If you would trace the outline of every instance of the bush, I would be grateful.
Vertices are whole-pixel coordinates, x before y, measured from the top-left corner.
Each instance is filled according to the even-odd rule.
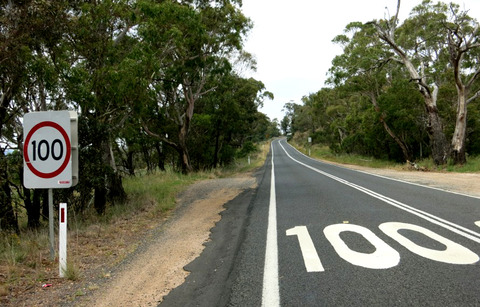
[[[249,154],[258,151],[258,149],[253,142],[249,141],[248,141],[244,143],[240,151],[237,152],[237,157],[239,158],[243,158],[247,156]]]

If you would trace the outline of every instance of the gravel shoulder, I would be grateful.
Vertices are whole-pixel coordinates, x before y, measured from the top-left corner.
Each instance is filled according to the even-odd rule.
[[[220,219],[225,204],[247,189],[256,187],[255,177],[247,176],[203,181],[193,185],[178,197],[179,205],[172,218],[156,230],[155,234],[152,239],[141,247],[123,266],[119,271],[112,275],[109,281],[92,295],[84,298],[76,303],[76,306],[157,306],[172,289],[182,284],[189,273],[183,268],[200,255],[209,239],[210,231]]]
[[[447,172],[415,171],[402,171],[390,169],[380,169],[349,165],[342,165],[345,167],[350,168],[369,173],[390,178],[404,181],[444,190],[451,192],[463,194],[480,198],[480,173],[453,173]]]

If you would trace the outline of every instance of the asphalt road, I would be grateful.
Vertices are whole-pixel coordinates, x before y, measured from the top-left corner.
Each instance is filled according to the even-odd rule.
[[[187,268],[192,272],[185,284],[171,292],[161,306],[431,306],[480,306],[480,226],[480,199],[459,195],[371,175],[313,160],[288,145],[285,140],[272,142],[272,149],[265,165],[259,175],[259,187],[255,190],[247,191],[229,204],[202,256]]]

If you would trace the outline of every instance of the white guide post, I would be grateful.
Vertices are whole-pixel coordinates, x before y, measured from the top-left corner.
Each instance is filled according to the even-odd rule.
[[[67,269],[67,203],[60,203],[59,212],[59,277],[65,277],[65,273]]]

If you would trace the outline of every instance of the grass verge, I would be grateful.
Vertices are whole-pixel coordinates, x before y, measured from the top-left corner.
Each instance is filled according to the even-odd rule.
[[[320,159],[337,163],[358,165],[367,167],[378,168],[397,168],[399,164],[390,161],[377,159],[370,157],[352,154],[336,154],[331,151],[328,146],[318,145],[314,145],[309,147],[303,146],[296,144],[291,143],[293,146],[303,153],[310,156],[314,158]]]

